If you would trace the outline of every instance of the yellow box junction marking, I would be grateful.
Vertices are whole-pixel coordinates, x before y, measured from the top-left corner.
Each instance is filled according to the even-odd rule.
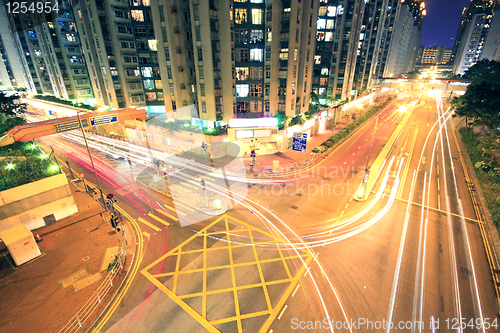
[[[247,318],[267,316],[259,332],[266,332],[283,309],[286,301],[296,287],[301,277],[313,258],[307,250],[294,248],[287,242],[265,231],[225,214],[217,219],[182,243],[140,271],[141,273],[210,332],[220,332],[214,325],[235,322],[239,333],[243,331],[242,321]],[[224,293],[230,293],[233,301],[234,311],[230,317],[211,320],[207,317],[207,296],[213,296]],[[242,313],[240,307],[241,290],[261,287],[264,293],[264,309],[251,313]],[[202,284],[196,292],[179,294],[179,283],[184,279],[179,277],[201,273],[203,277]],[[212,278],[218,271],[230,269],[228,285],[223,287],[207,289],[207,276]],[[269,266],[266,271],[263,265],[269,263],[279,263],[283,263],[285,277],[277,280],[266,281],[265,277],[272,279],[273,274],[269,274]],[[228,254],[227,264],[212,266],[207,266],[207,256],[215,251],[220,251]],[[172,271],[153,274],[148,271],[168,257],[175,257],[175,267],[170,267]],[[239,283],[240,276],[235,271],[240,267],[247,269],[254,269],[256,279],[254,284],[245,284]],[[201,255],[198,260],[180,269],[181,255],[196,255],[197,253]],[[268,290],[269,286],[281,285],[284,291],[273,303]],[[186,301],[194,297],[202,297],[201,309],[196,310],[188,305]],[[245,251],[245,258],[249,261],[235,262],[235,250],[241,255],[241,251]],[[261,255],[267,254],[265,259],[259,257],[259,246],[265,246],[266,250]],[[275,257],[268,258],[269,252],[274,246],[276,250]],[[160,282],[159,277],[171,277],[165,284]],[[219,239],[213,246],[209,247],[208,240]],[[298,267],[292,262],[297,260],[301,263]],[[242,232],[246,235],[243,239]],[[220,257],[216,255],[210,258]]]

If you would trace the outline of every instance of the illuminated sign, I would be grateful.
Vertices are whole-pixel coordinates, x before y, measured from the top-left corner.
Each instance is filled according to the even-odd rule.
[[[117,114],[109,114],[107,115],[103,115],[90,118],[91,124],[92,126],[96,126],[110,123],[117,122]]]
[[[270,129],[267,129],[263,130],[254,130],[254,137],[257,138],[266,138],[271,136],[271,131]]]
[[[55,129],[57,134],[58,133],[78,129],[80,128],[80,124],[78,120],[73,120],[75,121],[63,122],[65,123],[54,124]],[[86,119],[81,119],[83,128],[84,127],[88,127],[88,120]]]
[[[243,118],[234,118],[229,120],[229,127],[232,128],[241,128],[264,127],[277,127],[278,125],[278,119],[269,117],[270,118],[249,118],[251,119]]]
[[[244,139],[253,138],[254,136],[254,131],[252,130],[240,130],[236,131],[236,139]]]

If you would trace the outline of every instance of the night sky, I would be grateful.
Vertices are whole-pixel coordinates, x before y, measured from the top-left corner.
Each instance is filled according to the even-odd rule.
[[[424,0],[426,8],[426,16],[423,21],[421,45],[425,45],[429,47],[438,46],[445,46],[449,48],[453,47],[455,39],[459,26],[463,8],[468,6],[469,8],[470,0]]]

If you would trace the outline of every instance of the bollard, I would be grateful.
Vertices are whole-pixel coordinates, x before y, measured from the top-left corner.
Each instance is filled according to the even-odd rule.
[[[110,282],[111,287],[113,287],[113,283],[110,275],[108,275],[108,278]]]

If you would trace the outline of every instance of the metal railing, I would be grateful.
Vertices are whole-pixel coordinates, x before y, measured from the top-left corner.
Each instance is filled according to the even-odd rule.
[[[122,246],[119,254],[115,255],[115,259],[111,264],[110,269],[97,289],[87,301],[75,314],[58,333],[75,332],[83,328],[85,324],[92,315],[99,307],[108,294],[111,292],[116,284],[113,282],[118,274],[124,268],[126,260],[126,252],[124,246]]]
[[[266,177],[271,175],[278,176],[282,176],[304,171],[317,162],[322,159],[323,156],[326,155],[326,152],[321,154],[316,154],[306,159],[299,161],[279,166],[274,170],[272,166],[266,166],[259,168],[250,169],[250,172],[253,172],[255,176],[260,177]]]
[[[108,272],[99,286],[96,290],[83,306],[77,311],[73,317],[71,317],[64,327],[58,333],[75,332],[82,328],[92,315],[100,306],[105,298],[113,289],[116,284],[113,282],[120,271],[124,269],[126,261],[126,251],[124,245],[121,244],[119,253],[115,255],[115,260],[108,267]],[[67,169],[74,178],[84,182],[84,187],[88,186],[92,188],[96,191],[98,191],[97,187],[93,184],[87,181],[87,182],[82,178],[68,165],[64,165],[61,160],[54,156],[54,158],[58,161],[59,165]],[[80,188],[77,184],[74,185]]]
[[[475,188],[467,168],[464,158],[464,153],[461,146],[458,141],[456,133],[458,130],[451,122],[452,131],[459,155],[459,159],[462,167],[475,214],[479,222],[478,225],[485,250],[495,291],[497,302],[497,314],[500,314],[500,273],[498,259],[494,250],[494,246],[490,240],[484,226],[486,220],[487,220],[477,197]],[[462,125],[463,122],[458,125],[459,128]]]

